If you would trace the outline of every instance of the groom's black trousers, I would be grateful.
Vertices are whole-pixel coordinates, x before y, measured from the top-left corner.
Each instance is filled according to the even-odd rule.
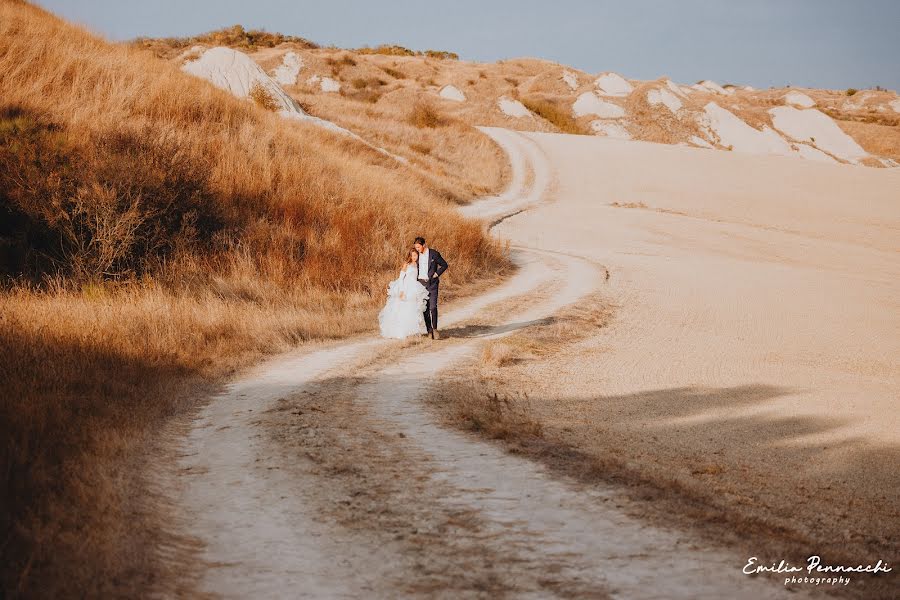
[[[427,282],[420,279],[419,281],[426,289],[429,293],[426,306],[424,313],[424,317],[426,328],[429,333],[438,327],[438,299],[439,283],[436,279],[431,282]]]

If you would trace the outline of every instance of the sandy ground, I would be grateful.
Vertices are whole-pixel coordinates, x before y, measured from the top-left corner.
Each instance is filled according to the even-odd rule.
[[[584,364],[572,364],[567,381],[575,396],[591,388],[609,397],[683,389],[730,389],[728,402],[698,406],[688,415],[656,416],[657,427],[706,424],[712,436],[730,432],[734,420],[761,420],[780,430],[772,446],[826,446],[816,462],[823,473],[848,466],[838,457],[848,446],[893,449],[900,441],[900,415],[896,402],[900,394],[900,220],[900,172],[804,163],[790,158],[741,156],[615,140],[536,134],[531,136],[547,154],[560,179],[557,201],[504,221],[497,233],[539,249],[569,252],[602,262],[611,271],[610,298],[620,307],[615,324],[596,339],[603,349]]]
[[[739,158],[788,178],[805,169],[857,190],[871,184],[874,193],[860,201],[865,209],[840,211],[841,202],[816,202],[844,219],[832,235],[816,229],[831,222],[827,216],[778,221],[794,213],[778,201],[758,214],[750,204],[756,179],[749,176],[747,164],[727,165],[730,155],[645,144],[617,144],[609,139],[516,134],[488,130],[513,157],[513,191],[472,210],[514,243],[514,258],[522,268],[506,285],[454,309],[441,319],[446,335],[438,344],[422,340],[401,343],[364,339],[297,352],[260,366],[209,402],[182,443],[181,471],[174,487],[186,532],[204,546],[196,591],[229,597],[500,597],[747,598],[778,597],[789,593],[776,579],[750,578],[739,573],[747,558],[690,532],[635,518],[633,507],[622,506],[615,487],[596,483],[590,486],[444,425],[423,399],[445,369],[476,359],[486,341],[521,333],[599,291],[618,305],[613,326],[598,331],[566,362],[541,375],[566,400],[545,414],[584,423],[566,410],[584,399],[590,405],[618,405],[598,398],[639,398],[630,405],[654,408],[636,419],[633,411],[626,416],[645,432],[696,431],[697,424],[711,424],[703,437],[745,445],[719,422],[758,422],[771,411],[806,407],[806,423],[832,395],[818,392],[814,374],[835,374],[831,382],[849,382],[853,365],[869,365],[855,388],[877,393],[865,404],[873,418],[845,424],[890,444],[890,428],[879,412],[896,396],[895,271],[891,271],[890,241],[867,235],[864,243],[853,240],[889,213],[884,171],[820,166],[793,159]],[[855,250],[867,269],[844,275],[859,284],[853,300],[885,302],[894,309],[851,311],[855,326],[866,325],[867,353],[849,364],[843,355],[849,344],[835,323],[812,328],[812,321],[839,315],[852,302],[828,304],[818,286],[848,271]],[[702,409],[658,415],[724,388],[734,405],[705,401]],[[647,173],[645,155],[629,169],[628,152],[664,152],[659,174]],[[683,190],[671,190],[654,178],[666,173],[682,180]],[[814,356],[797,332],[808,332],[817,343]],[[610,202],[644,204],[641,208],[609,207]],[[681,161],[702,161],[692,175]],[[808,308],[789,283],[807,292]],[[703,162],[723,160],[722,174]],[[771,246],[766,239],[800,241]],[[873,361],[871,347],[879,348],[880,361]]]
[[[545,153],[560,183],[554,200],[502,222],[496,231],[531,247],[569,252],[602,262],[611,272],[606,294],[616,313],[611,323],[572,349],[545,360],[527,362],[497,377],[499,392],[530,391],[534,412],[560,442],[604,459],[613,458],[648,480],[675,482],[711,504],[782,531],[809,555],[818,552],[860,561],[898,558],[900,426],[900,302],[900,173],[811,163],[786,158],[745,156],[632,142],[528,133]]]

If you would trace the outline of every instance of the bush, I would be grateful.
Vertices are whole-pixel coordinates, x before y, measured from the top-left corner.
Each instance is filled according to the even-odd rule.
[[[97,134],[73,130],[51,122],[37,113],[21,107],[4,106],[0,108],[0,214],[5,215],[0,230],[5,250],[0,267],[0,273],[36,279],[46,274],[63,275],[80,281],[140,274],[157,265],[177,248],[187,249],[200,239],[207,243],[223,226],[223,218],[216,210],[207,179],[209,166],[179,151],[177,147],[141,132],[120,131]]]
[[[274,112],[278,109],[278,105],[276,101],[268,90],[258,82],[254,82],[250,90],[249,95],[250,97],[257,105],[266,110]]]
[[[859,92],[858,91],[858,90],[854,88],[848,88],[846,91],[846,95],[848,96],[852,96]]]
[[[422,101],[415,103],[408,119],[409,123],[419,128],[433,128],[447,126],[451,121],[439,113],[431,104]]]
[[[395,56],[424,56],[437,59],[447,59],[458,60],[458,54],[453,52],[438,50],[415,51],[399,45],[384,44],[376,47],[364,47],[353,50],[359,54],[373,54]]]
[[[459,58],[458,54],[453,52],[448,51],[432,50],[429,49],[424,52],[425,56],[441,60],[458,60]]]

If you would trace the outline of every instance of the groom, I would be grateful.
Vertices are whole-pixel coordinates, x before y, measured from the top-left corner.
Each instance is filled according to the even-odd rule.
[[[438,302],[439,280],[440,275],[448,268],[448,264],[437,250],[428,247],[423,237],[416,237],[414,246],[419,253],[418,264],[418,280],[429,292],[424,318],[427,330],[432,339],[439,339],[440,335],[437,329],[438,319]]]

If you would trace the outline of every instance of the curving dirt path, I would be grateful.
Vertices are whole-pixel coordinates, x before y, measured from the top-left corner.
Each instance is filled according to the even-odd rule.
[[[203,543],[203,575],[197,591],[230,597],[490,597],[755,598],[788,595],[777,583],[747,578],[739,572],[745,558],[704,548],[687,535],[659,529],[634,520],[614,505],[610,491],[555,479],[537,465],[468,435],[441,427],[420,399],[437,374],[478,350],[484,340],[500,337],[548,317],[602,287],[608,276],[603,267],[582,258],[528,247],[531,241],[514,239],[513,259],[522,267],[508,283],[441,316],[449,338],[437,344],[359,339],[287,355],[262,365],[232,385],[203,409],[183,444],[178,502],[187,533]],[[466,208],[465,213],[496,223],[546,199],[554,174],[538,146],[528,137],[500,129],[485,129],[508,153],[515,173],[509,191]]]

